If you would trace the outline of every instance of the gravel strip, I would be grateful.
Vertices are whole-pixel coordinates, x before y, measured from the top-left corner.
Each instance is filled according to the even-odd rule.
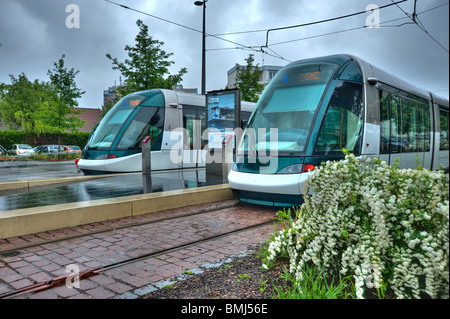
[[[222,262],[215,264],[205,265],[199,270],[188,271],[180,277],[168,282],[175,282],[150,293],[142,296],[141,299],[271,299],[273,295],[273,284],[282,285],[284,281],[280,276],[286,266],[280,263],[275,267],[265,271],[261,267],[262,263],[259,251],[261,245],[252,248],[244,254],[238,256],[234,256]]]

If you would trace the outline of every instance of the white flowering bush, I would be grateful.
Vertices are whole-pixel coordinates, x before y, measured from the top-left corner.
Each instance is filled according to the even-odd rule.
[[[449,298],[449,185],[448,176],[441,171],[431,171],[423,169],[401,169],[396,165],[392,166],[373,158],[361,160],[350,154],[346,154],[346,159],[338,162],[328,162],[317,168],[305,184],[304,195],[313,190],[312,195],[304,197],[304,203],[296,211],[296,218],[289,221],[289,225],[272,235],[263,267],[267,269],[278,256],[289,256],[290,272],[295,274],[297,282],[301,282],[303,274],[302,269],[309,263],[313,263],[323,269],[334,268],[342,275],[353,275],[357,298],[364,298],[366,288],[391,289],[397,298],[420,298],[428,296],[432,298]]]

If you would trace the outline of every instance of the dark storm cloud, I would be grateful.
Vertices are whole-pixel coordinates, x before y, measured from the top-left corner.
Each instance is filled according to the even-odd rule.
[[[103,90],[114,84],[114,80],[118,80],[118,75],[112,70],[111,62],[105,58],[106,53],[116,50],[119,45],[123,49],[126,43],[121,44],[118,38],[129,42],[133,39],[129,32],[135,21],[128,26],[121,23],[124,14],[119,17],[105,1],[70,1],[44,0],[42,1],[11,1],[1,4],[0,17],[0,26],[1,34],[0,41],[3,45],[0,49],[0,81],[9,83],[8,74],[18,75],[23,71],[30,80],[38,79],[48,81],[47,70],[54,68],[53,64],[64,54],[66,66],[80,71],[76,78],[78,86],[87,92],[79,106],[84,107],[101,107]],[[66,12],[66,6],[72,3],[76,3],[80,11],[80,28],[68,28],[65,21],[71,12]]]
[[[149,33],[153,38],[164,42],[164,49],[174,54],[171,58],[175,63],[170,70],[173,74],[183,67],[188,68],[188,74],[184,76],[183,86],[200,88],[201,70],[201,34],[116,5],[103,0],[13,0],[0,2],[0,82],[9,83],[9,74],[17,75],[23,72],[31,79],[48,80],[47,71],[65,53],[66,67],[78,69],[77,85],[87,93],[79,101],[80,107],[100,107],[103,102],[103,90],[119,82],[120,72],[112,70],[112,64],[105,56],[107,52],[121,60],[126,59],[124,45],[134,45],[134,39],[139,30],[135,20],[140,19],[149,26]],[[394,6],[380,11],[380,21],[387,21],[400,18],[406,18],[375,29],[361,29],[319,37],[324,34],[364,26],[368,14],[329,23],[274,32],[270,32],[268,55],[238,46],[254,46],[255,51],[266,43],[266,32],[226,35],[219,36],[235,43],[228,42],[212,37],[207,37],[207,90],[223,89],[227,82],[227,71],[237,63],[244,63],[249,54],[254,54],[256,64],[284,65],[291,61],[304,58],[339,53],[355,54],[373,64],[415,84],[448,97],[449,52],[443,49],[416,25],[410,24],[399,27],[383,27],[411,22],[398,7]],[[319,0],[315,1],[297,0],[208,0],[207,5],[207,33],[214,34],[274,28],[310,22],[364,10],[368,4],[374,3],[380,6],[391,3],[387,0]],[[118,3],[198,30],[202,29],[202,8],[194,5],[192,0],[114,0]],[[448,50],[448,4],[430,11],[426,11],[447,2],[443,0],[417,0],[417,12],[426,12],[418,16],[427,31]],[[68,4],[76,4],[80,11],[80,28],[66,28],[66,19],[69,14],[65,11]],[[399,6],[411,15],[413,8],[413,0]]]

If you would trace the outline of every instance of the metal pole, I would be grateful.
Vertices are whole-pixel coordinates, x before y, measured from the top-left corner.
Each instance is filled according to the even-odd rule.
[[[230,169],[230,165],[233,161],[233,135],[229,134],[231,135],[225,136],[225,137],[222,143],[222,181],[225,183],[229,182],[228,181],[228,176]]]
[[[202,79],[201,94],[204,95],[206,91],[205,70],[206,66],[205,65],[205,53],[206,55],[205,40],[206,36],[205,27],[206,6],[206,4],[207,0],[203,0],[205,1],[196,1],[193,3],[197,6],[203,6],[203,17],[202,44]]]
[[[205,40],[206,36],[205,31],[205,21],[206,5],[206,1],[208,0],[204,0],[203,3],[203,22],[202,37],[203,35],[202,42],[202,85],[201,94],[204,95],[206,90],[205,87],[206,87],[205,74],[205,59],[206,61],[205,53],[206,55],[205,49],[206,51],[205,44]]]
[[[151,171],[151,138],[152,137],[148,136],[142,141],[142,174],[145,175],[150,175]]]
[[[146,136],[142,142],[142,168],[143,188],[143,192],[144,194],[152,192],[152,187],[151,164],[151,147],[152,145],[150,136]]]

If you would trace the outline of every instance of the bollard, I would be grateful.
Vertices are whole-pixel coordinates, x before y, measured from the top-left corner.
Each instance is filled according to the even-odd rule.
[[[142,174],[146,175],[150,175],[151,173],[151,138],[150,136],[146,136],[142,142]]]
[[[230,169],[231,165],[229,165],[233,163],[233,135],[229,135],[225,136],[222,142],[222,180],[224,183],[228,182],[228,176]]]
[[[76,158],[78,159],[75,159],[75,163],[77,171],[77,173],[80,173],[80,170],[78,166],[78,161],[79,163],[80,158]]]

